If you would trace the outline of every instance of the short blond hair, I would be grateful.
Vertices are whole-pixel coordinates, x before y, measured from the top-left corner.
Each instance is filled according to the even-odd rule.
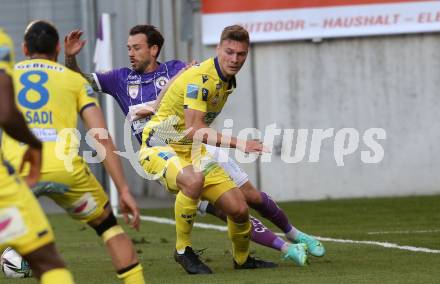
[[[225,40],[231,40],[240,42],[244,42],[248,44],[250,43],[248,31],[246,29],[239,25],[231,25],[233,26],[229,26],[225,27],[221,35],[220,42],[220,43],[224,41]]]

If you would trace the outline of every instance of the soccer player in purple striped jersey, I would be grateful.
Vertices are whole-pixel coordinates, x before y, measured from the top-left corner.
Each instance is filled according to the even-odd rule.
[[[102,73],[85,74],[81,72],[76,62],[75,56],[81,49],[86,42],[79,39],[83,33],[78,30],[71,31],[65,39],[66,59],[67,67],[79,72],[91,83],[94,90],[100,93],[105,93],[114,97],[120,107],[131,123],[132,129],[140,143],[143,128],[146,123],[147,119],[136,116],[136,112],[144,107],[152,104],[158,96],[161,90],[168,82],[173,77],[182,69],[187,65],[183,62],[178,60],[173,60],[163,63],[159,63],[156,59],[160,52],[161,47],[163,43],[163,38],[161,34],[152,29],[145,31],[144,37],[148,37],[149,42],[155,43],[148,45],[145,40],[139,35],[143,35],[142,30],[142,26],[136,26],[131,30],[127,45],[131,68],[126,67],[115,69]]]
[[[158,106],[160,100],[159,95],[170,80],[186,67],[183,61],[173,60],[162,63],[157,61],[163,42],[163,37],[155,27],[148,25],[134,26],[130,31],[127,45],[131,68],[121,68],[112,70],[108,72],[87,74],[82,73],[74,58],[79,52],[86,42],[80,39],[82,32],[77,30],[73,31],[66,36],[65,47],[66,66],[81,73],[90,83],[96,91],[106,93],[114,97],[132,125],[132,130],[141,144],[141,131],[151,115]],[[230,158],[221,160],[219,156],[228,155],[220,148],[206,145],[207,149],[231,177],[243,193],[249,206],[254,209],[284,232],[287,239],[294,244],[306,244],[308,252],[315,256],[323,256],[325,252],[324,246],[316,239],[298,230],[290,223],[286,214],[266,193],[258,191],[249,180],[247,174]],[[251,239],[257,243],[283,252],[286,259],[290,259],[300,265],[305,265],[298,258],[298,252],[301,248],[285,241],[277,236],[255,217],[251,217],[252,225]],[[225,220],[224,214],[206,202],[202,202],[199,206],[199,210],[202,214],[206,212],[213,214]]]

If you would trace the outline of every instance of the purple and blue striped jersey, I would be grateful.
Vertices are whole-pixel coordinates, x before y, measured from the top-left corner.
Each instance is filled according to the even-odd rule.
[[[147,73],[139,73],[127,67],[116,69],[103,73],[93,73],[96,84],[100,92],[104,92],[114,97],[124,114],[128,116],[131,110],[135,109],[140,106],[153,103],[158,96],[161,90],[168,82],[172,78],[182,69],[187,65],[183,62],[178,60],[173,60],[163,63],[159,63],[159,67],[155,71]],[[144,118],[136,120],[131,123],[133,133],[141,143],[142,132],[143,128],[148,120]]]

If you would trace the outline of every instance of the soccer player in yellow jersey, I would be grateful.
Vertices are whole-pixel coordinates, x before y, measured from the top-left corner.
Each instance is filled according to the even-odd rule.
[[[26,182],[18,176],[13,168],[4,158],[0,148],[0,249],[11,246],[15,249],[29,262],[34,276],[44,284],[56,284],[60,283],[73,284],[73,279],[56,249],[52,230],[40,206],[28,187],[36,183],[40,175],[42,144],[29,130],[14,101],[12,78],[13,52],[13,44],[7,34],[0,30],[0,127],[11,137],[28,145],[26,149],[21,162],[30,164],[29,174],[26,178]]]
[[[65,38],[64,48],[66,61],[66,66],[82,74],[98,94],[108,94],[115,98],[127,118],[132,124],[133,133],[141,144],[142,142],[142,129],[157,109],[163,95],[176,77],[190,66],[179,60],[171,60],[164,62],[157,61],[158,55],[163,46],[164,40],[162,35],[153,25],[137,25],[130,29],[127,44],[128,53],[131,64],[130,68],[125,67],[111,70],[110,72],[90,74],[82,72],[76,61],[76,56],[86,43],[81,38],[82,32],[78,30],[71,31]],[[306,244],[308,252],[314,256],[324,256],[325,248],[319,241],[297,229],[289,220],[284,211],[265,193],[259,190],[250,182],[247,174],[221,148],[210,145],[205,145],[206,149],[226,172],[236,184],[244,195],[248,205],[283,231],[287,239],[294,243],[285,242],[282,238],[278,237],[257,218],[250,216],[252,225],[251,232],[251,240],[257,243],[281,251],[286,259],[290,259],[299,265],[304,265],[306,261],[306,253],[299,244]],[[198,206],[198,213],[204,214],[206,212],[216,215],[226,222],[226,216],[207,201],[201,201]]]
[[[41,181],[64,185],[65,192],[50,192],[45,193],[68,212],[70,216],[91,226],[103,240],[111,256],[119,278],[130,284],[144,283],[142,268],[138,261],[134,247],[130,239],[119,225],[109,206],[107,195],[78,153],[79,142],[74,135],[62,135],[68,129],[74,129],[77,125],[77,114],[79,114],[88,128],[105,128],[104,118],[89,84],[77,73],[57,63],[57,58],[60,48],[58,32],[52,24],[44,21],[34,21],[25,30],[23,49],[24,53],[29,59],[15,65],[14,79],[16,88],[16,96],[19,108],[22,112],[28,125],[34,134],[43,141],[43,161]],[[114,152],[115,148],[110,137],[101,139],[95,137],[106,150],[104,165],[115,182],[120,195],[120,203],[125,215],[129,211],[133,216],[130,224],[136,229],[139,225],[139,214],[137,206],[130,192],[124,176],[119,158]],[[22,158],[23,146],[5,136],[3,143],[9,158],[14,165]],[[70,167],[66,162],[62,157],[72,157]]]
[[[207,274],[212,273],[211,269],[201,261],[191,247],[190,236],[197,209],[197,205],[200,198],[206,199],[219,208],[227,215],[228,230],[233,246],[234,267],[237,269],[275,267],[274,263],[259,260],[249,256],[249,237],[251,226],[246,201],[239,189],[217,162],[207,153],[205,147],[200,143],[237,148],[248,153],[252,152],[260,153],[268,149],[259,141],[240,141],[233,137],[227,137],[208,127],[222,109],[228,97],[235,88],[235,74],[239,72],[247,57],[249,44],[249,36],[246,30],[239,26],[231,26],[224,29],[217,50],[217,57],[209,59],[183,72],[169,87],[163,97],[158,111],[146,125],[143,131],[140,161],[147,174],[160,180],[169,191],[177,193],[175,205],[175,215],[177,239],[176,244],[175,259],[189,274]]]

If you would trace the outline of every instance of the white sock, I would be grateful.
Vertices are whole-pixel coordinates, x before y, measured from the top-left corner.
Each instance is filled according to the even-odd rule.
[[[286,253],[288,250],[290,244],[289,243],[285,243],[281,248],[281,251],[284,253]]]
[[[204,216],[206,215],[206,211],[209,204],[209,202],[205,200],[200,200],[197,208],[197,214],[203,217]]]
[[[297,235],[300,231],[296,229],[296,228],[292,226],[292,228],[289,232],[285,233],[286,238],[290,241],[293,242],[295,241]]]
[[[177,250],[177,253],[181,255],[185,253],[185,249],[181,249],[183,250]]]

